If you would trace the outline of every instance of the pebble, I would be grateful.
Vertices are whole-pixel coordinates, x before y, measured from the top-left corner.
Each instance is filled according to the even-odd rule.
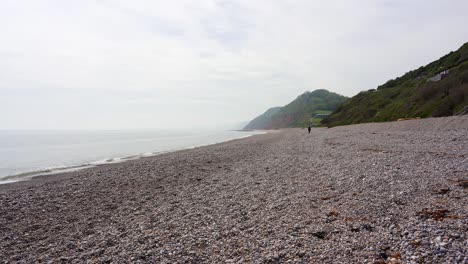
[[[0,187],[0,259],[8,263],[61,262],[81,262],[86,261],[124,263],[128,262],[157,263],[372,263],[378,261],[408,263],[419,263],[423,257],[425,263],[466,263],[468,243],[465,233],[467,224],[466,190],[454,183],[468,168],[464,154],[468,152],[468,116],[460,119],[443,118],[314,129],[310,135],[299,129],[288,129],[219,144],[105,166],[100,166],[65,175],[63,180],[37,182],[32,186]],[[448,217],[434,220],[437,210],[448,210]],[[434,191],[450,188],[448,195],[435,195]]]

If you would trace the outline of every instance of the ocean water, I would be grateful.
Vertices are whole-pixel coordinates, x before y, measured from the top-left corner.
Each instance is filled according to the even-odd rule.
[[[108,131],[0,131],[0,184],[27,179],[33,176],[50,174],[75,170],[95,166],[100,164],[120,162],[131,159],[135,159],[146,156],[151,156],[167,152],[218,143],[248,136],[262,132],[248,131],[174,131],[142,130],[126,131],[110,130]]]

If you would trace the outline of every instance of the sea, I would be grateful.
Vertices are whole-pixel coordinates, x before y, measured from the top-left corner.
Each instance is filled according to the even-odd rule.
[[[250,136],[263,132],[257,131],[197,131],[175,130],[117,130],[95,131],[29,131],[0,130],[0,184],[9,183],[29,179],[34,176],[55,174],[87,168],[103,164],[116,163],[128,160],[157,155],[168,152],[198,147]]]

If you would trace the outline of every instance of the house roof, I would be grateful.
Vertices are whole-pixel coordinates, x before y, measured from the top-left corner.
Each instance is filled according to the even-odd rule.
[[[316,114],[311,117],[315,118],[321,118],[329,116],[331,114]]]

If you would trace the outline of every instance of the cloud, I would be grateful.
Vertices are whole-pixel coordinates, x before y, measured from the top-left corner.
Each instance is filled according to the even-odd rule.
[[[407,71],[427,63],[458,47],[466,41],[468,20],[463,11],[468,7],[466,1],[344,1],[266,0],[250,1],[244,0],[222,1],[209,0],[191,1],[186,0],[170,1],[90,1],[39,1],[1,1],[0,9],[0,111],[10,113],[0,118],[1,128],[119,128],[201,126],[232,123],[250,119],[270,106],[286,104],[304,91],[324,88],[349,96],[376,86]]]

